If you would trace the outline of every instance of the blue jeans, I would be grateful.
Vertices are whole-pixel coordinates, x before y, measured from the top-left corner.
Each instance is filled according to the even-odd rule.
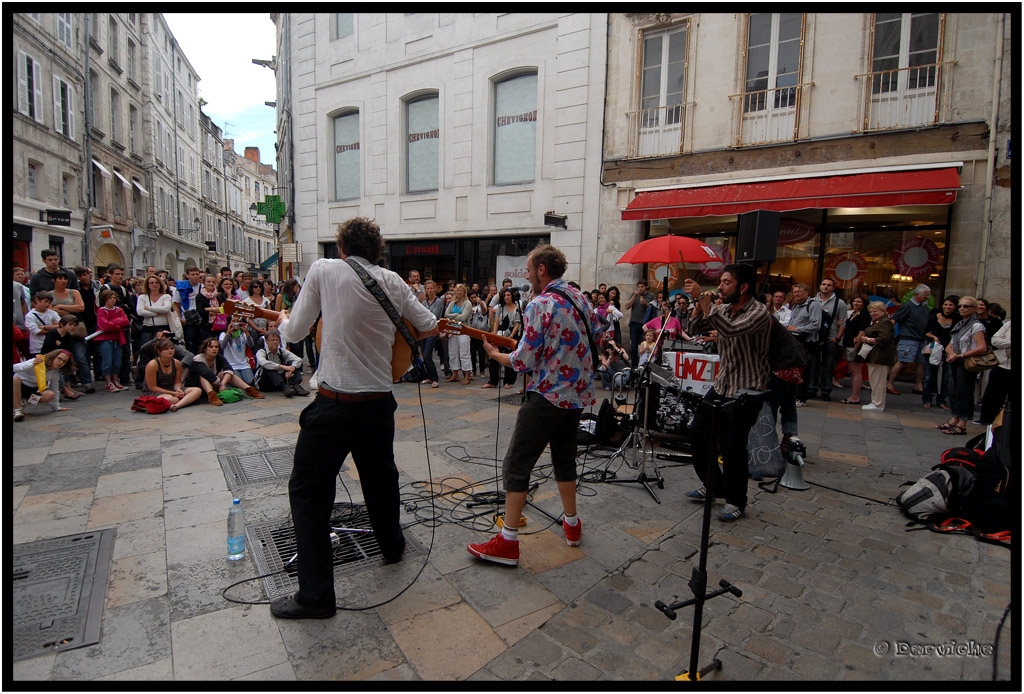
[[[424,366],[428,377],[432,382],[439,380],[436,365],[434,359],[434,352],[438,336],[434,335],[419,341],[420,350],[424,362]]]
[[[86,385],[92,382],[92,375],[88,355],[87,343],[83,340],[74,340],[71,345],[71,351],[76,367],[76,380],[78,384]]]
[[[99,350],[101,361],[101,366],[100,371],[102,376],[112,376],[117,377],[121,367],[122,355],[122,347],[117,340],[104,340],[99,342]]]
[[[338,401],[319,395],[300,413],[300,430],[295,449],[293,467],[289,482],[289,498],[298,554],[298,576],[299,588],[296,599],[300,604],[313,607],[327,607],[335,604],[334,573],[330,532],[331,517],[335,500],[337,474],[349,452],[356,467],[373,533],[385,558],[400,555],[405,543],[400,523],[399,473],[394,460],[394,413],[398,405],[390,392],[376,399],[364,401]]]
[[[631,371],[628,366],[620,363],[611,369],[598,371],[602,382],[602,386],[607,390],[612,388],[613,386],[617,387],[629,378]]]
[[[978,375],[966,370],[961,359],[951,363],[947,362],[947,366],[952,366],[951,370],[953,378],[953,387],[951,392],[950,409],[951,416],[962,420],[971,421],[973,417],[975,402],[974,392],[977,382]]]
[[[826,341],[819,344],[819,348],[812,352],[813,357],[808,375],[808,392],[815,392],[820,390],[821,394],[830,394],[832,387],[832,383],[835,360],[835,355],[837,347],[836,343]]]
[[[923,403],[931,404],[936,381],[939,380],[939,390],[935,404],[941,405],[946,403],[948,398],[949,384],[949,377],[950,367],[948,363],[943,362],[941,377],[939,377],[939,365],[934,365],[929,362],[926,366],[923,384]]]
[[[636,369],[639,364],[639,346],[644,340],[644,331],[642,323],[629,322],[630,349],[630,363],[632,368]]]

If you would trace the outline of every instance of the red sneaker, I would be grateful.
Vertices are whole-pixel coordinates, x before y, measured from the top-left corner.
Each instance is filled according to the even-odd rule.
[[[581,545],[581,535],[582,523],[578,520],[575,526],[568,525],[563,518],[563,528],[566,541],[569,546],[575,547]]]
[[[470,554],[482,559],[493,562],[517,567],[519,556],[519,541],[509,541],[499,532],[486,543],[470,544],[466,547]]]

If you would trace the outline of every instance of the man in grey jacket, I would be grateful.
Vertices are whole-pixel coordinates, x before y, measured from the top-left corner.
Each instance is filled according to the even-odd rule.
[[[820,387],[822,401],[830,401],[835,356],[845,328],[847,304],[835,294],[835,285],[832,279],[824,278],[820,284],[820,291],[811,301],[819,304],[821,312],[821,323],[818,335],[818,351],[814,353],[808,374],[808,397],[815,398]]]
[[[294,395],[308,396],[309,392],[301,386],[303,359],[282,347],[280,335],[276,330],[268,330],[263,339],[264,345],[256,352],[257,368],[254,379],[257,388],[262,392],[281,390],[287,398]]]
[[[818,334],[821,327],[821,303],[810,299],[810,287],[802,283],[795,283],[791,288],[793,299],[793,304],[791,308],[791,319],[786,329],[793,333],[795,338],[803,344],[813,358],[818,350]],[[799,386],[796,407],[804,407],[808,398],[808,385],[810,365],[804,368],[803,379]]]

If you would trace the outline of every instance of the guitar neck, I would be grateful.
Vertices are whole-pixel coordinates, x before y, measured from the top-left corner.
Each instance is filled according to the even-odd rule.
[[[493,344],[513,350],[517,348],[518,344],[518,340],[510,337],[506,337],[466,326],[456,321],[452,321],[445,319],[440,319],[438,322],[439,331],[451,334],[463,334],[475,339],[482,340],[486,337],[487,341]]]
[[[232,300],[226,300],[223,305],[224,313],[227,315],[237,314],[241,317],[250,318],[264,318],[272,321],[276,321],[280,317],[281,313],[277,311],[262,308],[254,305]]]

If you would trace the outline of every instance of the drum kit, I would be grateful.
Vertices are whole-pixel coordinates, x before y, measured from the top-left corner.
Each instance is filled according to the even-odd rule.
[[[684,445],[689,435],[688,429],[702,395],[681,388],[672,371],[656,363],[653,357],[631,375],[630,382],[634,387],[634,401],[630,412],[618,418],[625,435],[621,445],[609,458],[595,481],[612,484],[640,484],[659,505],[660,500],[651,485],[664,489],[664,480],[655,461],[654,440],[671,441]],[[620,459],[628,468],[639,471],[635,478],[618,478],[612,467]],[[667,333],[664,326],[658,335],[653,353],[659,355]],[[627,401],[623,385],[613,397],[620,408]],[[679,460],[689,459],[684,455]]]

